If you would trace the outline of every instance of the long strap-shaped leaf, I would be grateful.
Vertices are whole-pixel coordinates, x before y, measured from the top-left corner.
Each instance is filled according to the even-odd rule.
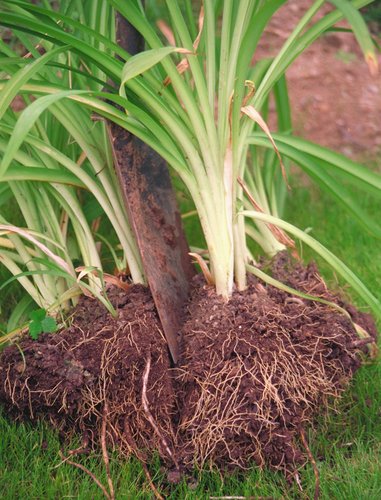
[[[276,134],[277,145],[280,152],[298,164],[316,183],[329,192],[369,231],[377,237],[381,239],[381,227],[372,216],[364,211],[357,202],[357,198],[350,194],[343,183],[338,182],[329,172],[340,174],[341,179],[348,179],[362,185],[365,192],[381,196],[381,176],[335,153],[298,138]],[[250,138],[250,144],[272,148],[271,144],[265,135],[254,133]],[[273,181],[270,180],[270,187]]]
[[[375,51],[375,47],[369,31],[364,19],[357,9],[347,0],[328,0],[331,3],[341,11],[351,25],[353,32],[364,54],[365,59],[368,65],[370,72],[374,75],[378,73],[378,60]]]
[[[348,282],[353,288],[367,303],[371,308],[374,314],[381,320],[381,304],[379,301],[368,289],[356,275],[337,257],[319,242],[308,234],[289,223],[273,216],[255,211],[243,211],[238,214],[247,217],[267,223],[275,225],[288,232],[307,244],[324,259],[328,262],[330,266]]]
[[[35,101],[22,112],[18,121],[15,126],[13,133],[11,137],[6,151],[5,152],[0,165],[0,180],[2,178],[27,134],[37,119],[41,114],[45,110],[56,101],[63,98],[75,95],[88,94],[88,91],[64,91],[58,95],[51,95],[45,96]]]
[[[50,51],[31,63],[19,70],[3,87],[0,94],[0,120],[3,116],[13,99],[18,93],[23,84],[30,80],[40,70],[56,55],[67,50],[69,48],[65,46],[66,47],[59,47]]]
[[[33,181],[47,183],[54,183],[75,186],[86,190],[86,187],[76,176],[71,174],[70,172],[53,169],[48,169],[45,167],[26,167],[18,165],[9,167],[7,172],[0,181],[0,182],[21,181]]]
[[[281,151],[282,145],[287,145],[298,151],[304,152],[324,161],[334,169],[354,178],[359,180],[368,185],[370,190],[376,194],[381,194],[381,175],[376,173],[360,164],[342,155],[331,150],[301,138],[284,134],[277,133],[273,133],[273,138]],[[272,147],[265,134],[260,132],[251,134],[247,139],[250,144],[259,144],[259,142],[267,147]]]

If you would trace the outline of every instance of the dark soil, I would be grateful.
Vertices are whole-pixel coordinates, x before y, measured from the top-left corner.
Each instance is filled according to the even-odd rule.
[[[126,455],[133,453],[141,460],[148,462],[156,450],[169,467],[190,469],[194,466],[215,465],[222,469],[247,468],[254,463],[290,472],[305,461],[307,454],[300,440],[301,433],[324,408],[331,399],[339,396],[360,364],[366,345],[357,335],[350,319],[330,306],[297,298],[252,278],[246,291],[235,293],[227,304],[199,277],[195,277],[181,341],[181,359],[177,370],[170,369],[169,355],[151,296],[142,286],[132,286],[129,291],[110,290],[110,297],[119,313],[118,319],[111,318],[102,306],[88,298],[82,298],[70,327],[56,334],[45,334],[36,341],[28,339],[5,349],[0,358],[0,400],[8,413],[17,419],[47,419],[65,435],[79,431],[88,445],[98,445],[106,442]],[[314,266],[293,265],[281,254],[273,265],[273,275],[293,287],[342,304],[326,287]],[[370,317],[349,308],[357,323],[375,337],[375,327]]]
[[[112,318],[103,306],[93,299],[84,297],[76,309],[73,321],[70,327],[56,334],[44,334],[36,341],[29,339],[23,340],[18,347],[13,345],[5,349],[0,358],[0,400],[7,411],[17,419],[47,419],[65,435],[74,431],[82,433],[85,445],[100,444],[102,424],[106,423],[107,442],[127,454],[139,450],[141,460],[148,458],[153,451],[159,450],[164,458],[169,457],[162,440],[173,441],[172,418],[175,405],[167,347],[150,293],[143,286],[135,285],[127,292],[117,289],[110,290],[109,297],[119,314],[117,319]],[[148,413],[142,406],[143,378],[149,361],[150,365],[146,381],[147,389]],[[158,434],[153,427],[150,416],[160,432]]]
[[[361,363],[361,343],[350,319],[329,306],[297,298],[270,286],[265,286],[254,278],[245,292],[236,292],[227,304],[209,287],[195,283],[189,307],[189,318],[183,329],[183,356],[181,362],[179,380],[181,418],[179,428],[182,458],[185,464],[215,465],[221,468],[249,468],[253,463],[290,472],[306,460],[306,451],[301,442],[301,433],[326,406],[330,400],[340,395]],[[299,290],[343,304],[338,298],[328,291],[315,266],[290,265],[289,259],[281,255],[273,266],[273,276]],[[376,332],[372,318],[349,307],[357,322],[374,337]]]

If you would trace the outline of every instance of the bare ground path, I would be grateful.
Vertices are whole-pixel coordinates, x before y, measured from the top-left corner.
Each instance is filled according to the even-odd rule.
[[[381,72],[375,76],[371,75],[354,36],[350,33],[330,33],[315,42],[290,68],[287,73],[293,120],[294,133],[354,158],[364,160],[374,160],[381,152]],[[313,3],[308,0],[289,0],[274,17],[267,31],[267,35],[260,47],[260,55],[275,55],[306,10]],[[331,8],[327,4],[326,11]],[[379,62],[381,68],[381,56]]]

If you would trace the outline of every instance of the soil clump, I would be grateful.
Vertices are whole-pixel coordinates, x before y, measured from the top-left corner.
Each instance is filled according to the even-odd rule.
[[[77,307],[70,327],[54,334],[42,334],[36,342],[29,338],[6,348],[0,356],[0,400],[6,411],[17,420],[34,420],[42,418],[47,420],[65,436],[77,431],[84,437],[84,446],[100,445],[100,438],[106,439],[109,447],[117,447],[124,454],[136,453],[142,461],[148,460],[153,452],[159,451],[162,458],[168,459],[168,443],[172,443],[174,434],[172,422],[175,403],[167,346],[151,295],[147,289],[140,285],[133,285],[127,292],[114,288],[109,290],[109,297],[119,315],[115,320],[99,302],[84,296]]]
[[[178,379],[180,402],[179,442],[182,461],[189,466],[196,463],[200,466],[213,465],[223,469],[248,468],[254,463],[291,473],[307,459],[308,451],[303,444],[304,430],[332,399],[339,397],[360,365],[365,343],[360,340],[350,318],[332,308],[319,302],[301,299],[252,278],[245,292],[235,292],[228,304],[208,286],[200,286],[200,277],[194,286],[189,306],[189,314],[183,330],[183,344]],[[272,266],[272,276],[296,289],[346,307],[339,298],[328,291],[314,264],[307,267],[292,264],[282,253]],[[348,307],[353,319],[372,335],[364,342],[372,342],[376,334],[374,322],[370,316]]]
[[[180,345],[181,358],[178,367],[171,368],[168,350],[151,295],[143,286],[135,285],[128,290],[110,289],[109,296],[119,314],[117,319],[112,319],[103,306],[88,298],[81,299],[70,327],[55,334],[44,334],[36,341],[26,339],[5,349],[0,357],[0,400],[6,411],[16,419],[47,419],[65,435],[78,431],[85,439],[85,445],[115,447],[124,455],[134,454],[146,464],[156,451],[166,464],[177,471],[212,465],[224,470],[249,468],[254,463],[291,473],[307,459],[303,431],[332,399],[340,396],[360,364],[368,343],[374,339],[376,332],[373,320],[367,315],[345,306],[340,298],[329,292],[314,265],[293,264],[284,253],[272,263],[272,275],[292,287],[343,306],[348,310],[354,321],[373,337],[360,340],[349,317],[327,305],[293,296],[251,277],[248,289],[235,293],[229,302],[225,302],[200,276],[194,278]]]

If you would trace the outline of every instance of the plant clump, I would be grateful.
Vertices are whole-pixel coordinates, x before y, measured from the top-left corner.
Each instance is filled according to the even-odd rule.
[[[381,236],[380,225],[361,209],[345,185],[353,183],[366,195],[381,191],[380,175],[325,149],[291,135],[292,125],[285,72],[293,61],[317,39],[347,16],[372,72],[377,70],[375,47],[355,5],[336,1],[338,8],[319,15],[323,1],[312,2],[274,58],[257,59],[257,49],[267,26],[284,1],[203,2],[196,18],[189,2],[165,1],[168,26],[161,33],[141,2],[110,1],[81,9],[77,19],[66,10],[5,1],[1,9],[1,24],[19,34],[28,54],[32,43],[37,43],[30,63],[8,51],[7,80],[0,84],[0,115],[6,118],[0,129],[3,154],[0,164],[0,177],[9,180],[4,192],[18,201],[27,231],[0,217],[2,262],[32,298],[13,315],[8,341],[17,335],[13,329],[35,303],[43,310],[56,313],[64,305],[75,305],[79,293],[92,293],[104,306],[84,297],[74,312],[72,325],[54,335],[46,333],[45,316],[36,317],[36,340],[29,339],[6,348],[0,357],[0,400],[16,418],[47,418],[66,434],[76,430],[84,434],[85,445],[100,443],[105,458],[107,445],[118,447],[124,455],[133,453],[145,464],[155,451],[176,471],[216,464],[220,469],[250,467],[252,463],[292,472],[310,455],[303,431],[331,399],[339,397],[361,362],[361,354],[373,340],[374,324],[329,292],[314,266],[303,267],[284,258],[287,248],[296,255],[296,238],[311,247],[366,302],[377,318],[381,318],[380,301],[343,262],[310,235],[282,218],[287,198],[287,178],[293,162],[340,202],[372,233]],[[200,223],[206,248],[192,247],[192,254],[213,286],[204,286],[197,277],[180,338],[180,364],[172,370],[168,349],[151,295],[142,286],[132,286],[125,292],[109,289],[109,301],[104,293],[107,283],[120,281],[103,269],[110,256],[118,275],[128,269],[133,283],[151,282],[133,234],[145,234],[134,219],[129,221],[121,187],[113,169],[112,150],[119,170],[118,144],[109,138],[103,119],[124,129],[157,152],[169,165],[190,200]],[[271,276],[253,261],[254,242],[268,258],[276,255]],[[134,28],[142,38],[143,53],[127,52],[122,40]],[[20,94],[28,107],[18,115],[7,111],[9,102]],[[274,134],[267,124],[272,101],[279,126]],[[152,263],[154,271],[162,272],[168,254]],[[170,247],[174,241],[165,229],[161,235]],[[34,181],[46,184],[31,196]],[[184,245],[181,262],[189,257]],[[115,27],[115,11],[120,19]]]
[[[83,436],[85,449],[98,446],[116,448],[125,456],[134,455],[146,465],[156,451],[169,468],[178,472],[212,465],[224,470],[249,468],[254,464],[282,470],[289,475],[307,459],[308,451],[303,444],[303,433],[317,414],[342,393],[361,362],[367,344],[374,342],[376,331],[371,317],[343,304],[339,298],[329,291],[313,264],[307,267],[292,263],[283,252],[272,263],[272,275],[294,288],[345,307],[351,314],[352,318],[324,303],[300,298],[251,277],[246,291],[236,291],[228,302],[216,294],[214,286],[206,285],[200,275],[194,278],[180,345],[181,358],[177,368],[171,368],[169,352],[150,293],[143,285],[133,285],[126,291],[110,287],[109,298],[119,314],[115,320],[98,301],[83,297],[74,312],[71,326],[54,334],[42,334],[37,340],[27,339],[6,348],[0,356],[0,399],[6,410],[18,419],[48,419],[65,437],[77,431]],[[359,339],[353,321],[371,334],[368,338]]]

